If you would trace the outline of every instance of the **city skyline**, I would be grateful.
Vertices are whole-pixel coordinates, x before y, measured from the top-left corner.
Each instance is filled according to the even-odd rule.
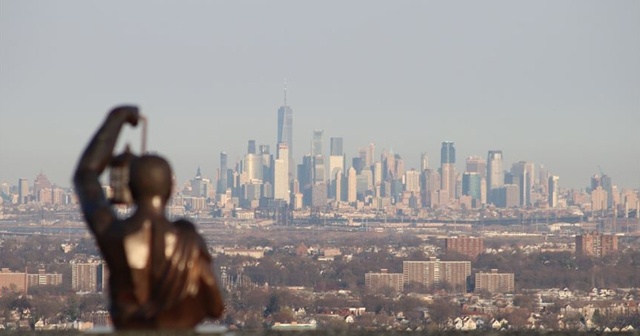
[[[169,159],[181,184],[191,178],[199,165],[204,175],[215,179],[219,153],[226,151],[230,165],[242,158],[249,138],[276,150],[276,112],[282,101],[282,80],[288,78],[288,103],[294,111],[294,163],[300,163],[315,130],[324,130],[324,153],[328,153],[328,138],[342,137],[347,157],[358,156],[358,149],[374,142],[379,154],[384,148],[401,154],[408,168],[420,168],[421,153],[426,152],[434,168],[442,141],[456,142],[457,171],[464,172],[463,159],[473,154],[485,158],[488,150],[503,150],[505,171],[515,162],[529,161],[549,168],[563,187],[584,188],[600,166],[618,187],[640,188],[640,75],[639,6],[638,2],[536,2],[515,4],[504,1],[468,2],[462,7],[444,3],[390,5],[382,2],[347,4],[339,14],[327,6],[305,6],[280,1],[270,5],[204,4],[194,7],[159,4],[151,15],[145,2],[127,5],[127,12],[116,4],[102,4],[96,8],[73,0],[54,5],[7,1],[0,3],[0,182],[17,183],[21,177],[31,181],[40,172],[47,174],[53,183],[69,187],[71,173],[90,136],[110,108],[123,102],[137,103],[149,118],[149,148]],[[139,142],[139,130],[125,131],[135,149]],[[184,22],[179,28],[164,22]]]

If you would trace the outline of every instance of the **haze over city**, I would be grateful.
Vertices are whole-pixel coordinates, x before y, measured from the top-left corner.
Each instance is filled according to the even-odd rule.
[[[192,178],[198,165],[205,176],[215,178],[219,152],[227,151],[230,163],[243,158],[249,138],[269,145],[275,153],[277,110],[283,103],[284,80],[288,86],[288,104],[293,110],[294,157],[297,164],[309,150],[313,129],[324,130],[324,138],[343,137],[346,156],[358,156],[358,149],[374,142],[378,153],[385,148],[403,156],[407,168],[420,168],[420,153],[426,152],[434,167],[438,166],[442,141],[455,141],[460,172],[466,156],[477,155],[486,158],[487,150],[502,149],[506,168],[521,159],[543,165],[559,178],[563,187],[585,187],[600,167],[621,187],[640,187],[640,5],[637,1],[437,2],[325,2],[314,4],[283,1],[264,3],[200,3],[112,2],[108,3],[5,1],[0,3],[0,181],[15,184],[19,178],[33,179],[41,170],[56,184],[67,186],[79,154],[109,109],[121,103],[136,103],[150,119],[149,148],[170,159],[180,183]],[[134,148],[138,143],[138,130],[128,131]]]

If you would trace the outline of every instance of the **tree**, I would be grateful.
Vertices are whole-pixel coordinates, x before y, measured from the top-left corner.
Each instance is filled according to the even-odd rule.
[[[427,306],[429,310],[429,316],[432,322],[435,323],[441,330],[444,326],[444,323],[450,318],[454,318],[458,315],[459,311],[459,307],[448,300],[443,298],[436,298],[432,303]]]

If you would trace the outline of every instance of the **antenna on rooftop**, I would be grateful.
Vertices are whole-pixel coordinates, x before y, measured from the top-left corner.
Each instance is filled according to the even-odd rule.
[[[284,106],[287,106],[287,80],[285,77],[284,84]]]

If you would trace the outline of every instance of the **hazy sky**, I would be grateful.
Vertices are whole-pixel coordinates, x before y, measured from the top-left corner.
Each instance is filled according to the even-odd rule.
[[[407,168],[418,167],[420,152],[427,151],[431,166],[439,166],[441,141],[455,141],[458,170],[463,171],[466,155],[486,156],[489,149],[503,149],[506,169],[515,161],[526,160],[541,164],[558,176],[563,187],[585,187],[600,165],[618,186],[640,188],[640,1],[313,1],[49,1],[1,0],[0,5],[0,180],[15,184],[20,176],[32,181],[41,170],[59,185],[67,186],[80,153],[110,108],[121,103],[137,103],[150,120],[149,147],[170,159],[180,182],[191,179],[199,165],[205,176],[214,178],[220,150],[228,151],[231,162],[243,156],[249,138],[275,147],[277,108],[282,104],[284,78],[288,81],[288,101],[294,112],[294,154],[299,160],[308,150],[313,129],[325,129],[325,152],[331,136],[342,136],[349,158],[361,147],[375,141],[377,151],[391,148],[407,161]],[[139,130],[127,130],[137,147]]]

